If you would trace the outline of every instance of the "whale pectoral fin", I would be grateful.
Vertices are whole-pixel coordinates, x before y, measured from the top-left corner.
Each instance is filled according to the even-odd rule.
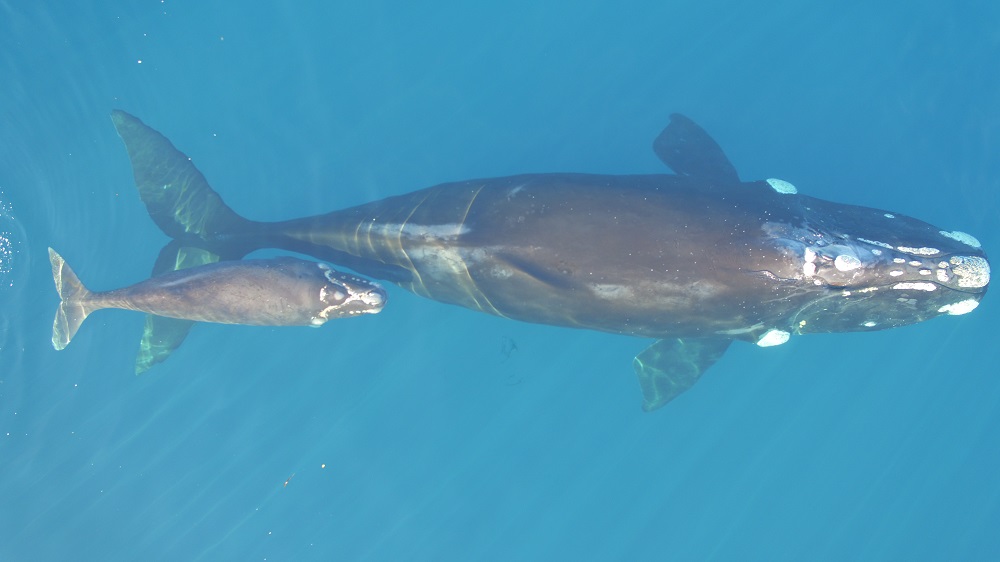
[[[183,341],[191,328],[196,323],[192,321],[148,315],[147,314],[139,351],[136,356],[135,373],[138,375],[143,373],[155,365],[166,360],[169,356]]]
[[[195,322],[186,320],[147,315],[144,330],[135,364],[135,374],[142,374],[156,364],[166,360],[173,351],[181,345]],[[220,257],[203,249],[184,247],[179,241],[173,241],[162,249],[153,268],[152,275],[156,276],[173,271],[218,262]]]
[[[722,184],[732,184],[740,182],[737,172],[718,144],[699,126],[687,117],[679,114],[672,114],[670,122],[654,141],[653,148],[656,155],[676,173],[683,176],[691,176],[714,180]]]
[[[633,361],[633,367],[638,377],[643,396],[643,410],[648,412],[661,407],[694,385],[705,370],[712,366],[725,352],[733,340],[720,338],[672,338],[657,341],[635,357]]]

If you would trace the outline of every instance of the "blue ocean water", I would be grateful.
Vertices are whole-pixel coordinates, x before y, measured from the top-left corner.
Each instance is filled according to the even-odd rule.
[[[190,3],[165,1],[0,4],[0,560],[992,560],[1000,558],[1000,399],[998,306],[990,295],[974,313],[880,333],[812,335],[769,350],[739,343],[689,392],[662,410],[644,415],[630,362],[648,341],[513,322],[433,302],[390,286],[390,305],[378,316],[333,322],[317,330],[200,325],[169,361],[136,378],[132,371],[143,316],[119,310],[96,313],[64,352],[51,349],[50,330],[56,303],[45,247],[56,247],[93,289],[117,288],[144,279],[165,239],[135,194],[128,159],[107,115],[124,108],[162,132],[190,156],[234,210],[261,221],[315,214],[447,181],[528,172],[658,173],[665,170],[649,148],[672,112],[685,112],[712,133],[745,178],[782,177],[815,197],[897,211],[975,235],[989,252],[1000,248],[1000,5],[994,2],[769,3],[439,2]]]

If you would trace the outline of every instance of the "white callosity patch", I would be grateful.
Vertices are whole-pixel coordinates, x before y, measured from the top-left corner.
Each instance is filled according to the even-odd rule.
[[[959,302],[946,305],[939,308],[937,312],[946,313],[950,315],[961,315],[970,312],[979,306],[979,301],[972,299],[968,299]]]
[[[928,292],[936,290],[937,286],[935,284],[927,282],[905,282],[901,283],[898,283],[892,286],[892,289],[901,290],[911,290],[928,291]]]
[[[986,259],[976,256],[954,256],[949,259],[952,266],[952,272],[959,277],[958,286],[965,288],[982,288],[988,286],[990,279],[990,268]]]
[[[862,264],[861,260],[855,256],[847,254],[842,254],[835,257],[834,264],[838,271],[845,272],[860,268]]]
[[[815,263],[817,256],[816,252],[807,246],[804,251],[804,258],[803,273],[806,277],[810,277],[814,275],[816,271],[816,267]]]
[[[790,336],[789,332],[777,329],[771,329],[761,336],[756,343],[759,347],[769,347],[784,344],[789,340]]]
[[[797,190],[794,185],[781,179],[770,178],[765,181],[777,192],[783,194],[796,194]]]
[[[884,213],[884,217],[892,219],[895,218],[895,215],[891,213]]]
[[[871,328],[877,326],[877,322],[873,321],[867,321],[862,324],[864,327]]]
[[[939,249],[931,247],[922,247],[918,248],[910,247],[900,246],[896,248],[901,252],[909,254],[927,256],[938,254],[941,253]]]
[[[941,230],[940,234],[946,237],[965,244],[978,250],[981,246],[980,242],[974,237],[966,233],[959,231],[952,231],[950,232]]]
[[[385,303],[385,298],[380,285],[370,280],[334,270],[328,265],[324,263],[316,263],[319,268],[329,282],[348,291],[346,295],[337,289],[334,294],[336,303],[325,308],[316,315],[310,322],[317,327],[328,320],[332,312],[348,307],[346,311],[349,315],[374,314],[380,312]],[[347,306],[359,300],[364,306],[360,309],[352,309]],[[328,295],[326,287],[322,287],[320,293],[320,299],[323,303]]]

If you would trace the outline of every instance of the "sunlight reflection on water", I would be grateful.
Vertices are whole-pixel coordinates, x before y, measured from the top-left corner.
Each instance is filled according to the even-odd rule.
[[[0,187],[0,291],[5,291],[23,282],[24,268],[20,264],[25,261],[25,256],[21,255],[25,234],[22,226],[14,216],[12,206],[5,201],[3,190]]]

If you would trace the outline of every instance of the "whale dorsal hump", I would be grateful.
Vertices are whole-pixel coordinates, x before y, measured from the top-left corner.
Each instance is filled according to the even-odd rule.
[[[735,168],[718,145],[703,129],[690,119],[680,114],[673,114],[668,125],[652,143],[655,154],[678,175],[702,178],[723,183],[739,183],[739,178]]]

